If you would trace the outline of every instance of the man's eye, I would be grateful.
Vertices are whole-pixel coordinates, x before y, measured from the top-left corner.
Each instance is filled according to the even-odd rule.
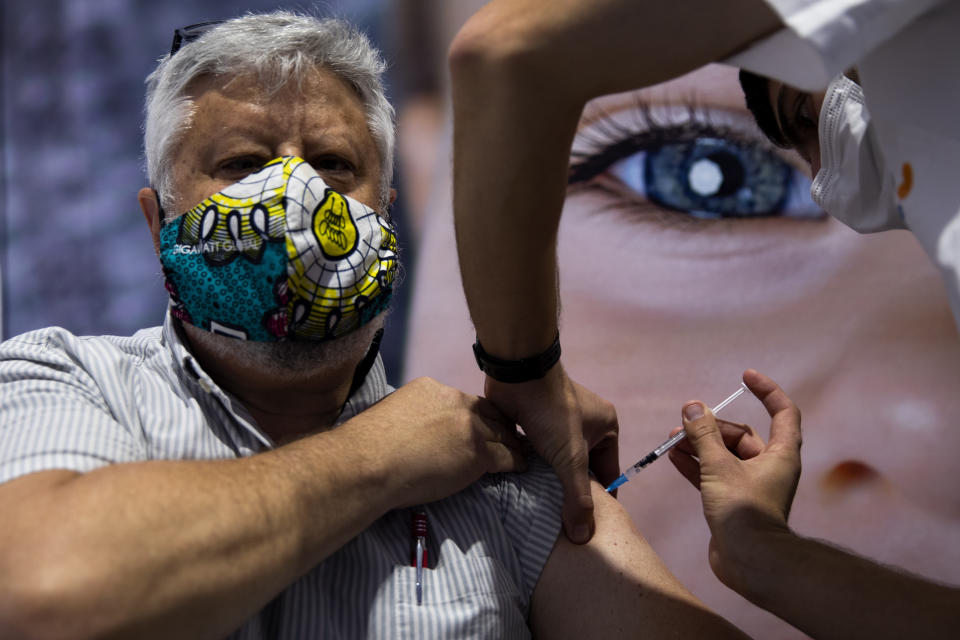
[[[242,173],[249,174],[258,171],[265,163],[262,159],[252,156],[244,156],[230,159],[221,164],[221,169],[234,173]]]
[[[816,135],[818,124],[818,117],[814,108],[812,95],[804,93],[804,97],[798,107],[795,115],[795,119],[798,129],[808,135]]]
[[[311,165],[316,171],[337,172],[348,172],[353,170],[353,165],[347,161],[337,156],[321,156],[311,161]]]
[[[824,213],[813,203],[809,195],[810,180],[801,172],[773,154],[757,146],[720,138],[701,137],[689,141],[664,144],[644,151],[638,151],[611,164],[607,171],[629,189],[656,204],[700,218],[748,218],[778,216],[796,218],[822,218]]]
[[[620,124],[607,122],[587,133],[587,149],[582,148],[574,154],[569,177],[569,184],[588,183],[594,178],[602,176],[618,183],[618,188],[661,207],[704,219],[780,217],[807,219],[825,219],[825,215],[809,196],[810,180],[804,173],[776,155],[758,138],[754,140],[741,131],[704,122],[687,111],[681,124],[653,122],[649,112],[643,115],[643,126],[634,131],[624,131]]]

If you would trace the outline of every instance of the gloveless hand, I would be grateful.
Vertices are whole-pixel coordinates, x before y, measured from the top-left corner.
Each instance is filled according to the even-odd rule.
[[[730,586],[736,581],[735,568],[740,554],[747,553],[752,535],[779,530],[787,531],[787,520],[801,471],[800,452],[801,438],[799,409],[770,377],[749,369],[742,377],[748,388],[761,400],[771,417],[770,439],[767,443],[749,426],[720,421],[700,402],[688,402],[683,409],[683,426],[689,436],[670,452],[669,457],[677,469],[701,492],[704,514],[711,532],[710,553],[711,566],[718,577]]]
[[[366,447],[375,458],[370,463],[383,468],[385,488],[396,492],[392,506],[399,507],[436,501],[460,491],[487,473],[525,470],[525,463],[515,425],[503,417],[492,404],[483,398],[467,394],[429,378],[414,379],[343,426],[354,429],[358,447]]]
[[[559,362],[542,379],[519,383],[501,383],[487,376],[485,387],[486,397],[508,418],[521,426],[537,452],[552,466],[560,479],[564,490],[563,522],[566,534],[574,543],[586,543],[593,533],[593,505],[587,468],[592,470],[602,484],[607,484],[619,475],[618,444],[618,421],[613,405],[569,378]]]

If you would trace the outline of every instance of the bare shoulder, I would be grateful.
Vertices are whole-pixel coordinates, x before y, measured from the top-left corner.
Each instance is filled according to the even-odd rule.
[[[653,638],[678,637],[745,638],[742,633],[725,620],[708,609],[673,576],[638,530],[623,507],[596,483],[592,483],[595,506],[596,533],[587,545],[573,545],[561,533],[545,566],[533,595],[531,607],[531,625],[535,637],[550,638],[604,637],[604,633]]]

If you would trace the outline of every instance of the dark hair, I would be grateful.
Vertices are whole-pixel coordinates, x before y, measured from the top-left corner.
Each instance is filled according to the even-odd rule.
[[[787,149],[790,145],[784,137],[777,122],[769,94],[769,78],[741,69],[739,73],[739,81],[745,95],[746,105],[748,109],[752,114],[759,128],[774,145]]]

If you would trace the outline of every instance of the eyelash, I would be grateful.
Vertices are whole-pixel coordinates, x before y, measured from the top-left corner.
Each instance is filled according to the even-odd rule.
[[[600,119],[592,125],[588,134],[578,134],[577,141],[585,143],[587,148],[571,152],[571,163],[568,186],[584,183],[601,174],[614,163],[640,151],[648,151],[669,143],[691,142],[702,136],[723,138],[746,144],[752,142],[743,139],[741,134],[728,128],[701,122],[693,105],[686,105],[688,121],[682,124],[671,124],[657,121],[647,103],[639,102],[636,109],[637,122],[632,129],[619,123],[609,115],[601,112]]]
[[[701,218],[722,219],[772,217],[815,219],[823,216],[810,200],[801,182],[807,179],[773,151],[761,138],[711,120],[717,118],[710,109],[692,104],[681,105],[679,114],[669,108],[664,116],[655,113],[651,105],[638,99],[633,122],[624,124],[601,110],[596,120],[578,134],[571,157],[567,187],[597,188],[618,197],[615,205],[634,205],[638,200],[624,195],[624,190],[655,206],[660,213],[676,222]],[[641,183],[651,169],[659,179],[665,178],[664,170],[669,169],[670,184],[691,179],[693,174],[675,174],[678,169],[691,170],[705,161],[711,165],[724,156],[735,161],[743,172],[740,179],[755,178],[747,182],[740,182],[732,190],[710,194],[689,192],[685,202],[658,200],[657,182],[639,189],[613,177],[618,186],[594,179],[605,174],[622,161],[639,163],[644,169]],[[682,164],[664,164],[663,152],[687,154]],[[763,201],[771,188],[780,188],[781,200]],[[633,157],[642,153],[642,159]],[[727,184],[725,176],[721,186]]]
[[[266,162],[257,156],[249,155],[232,156],[221,164],[222,168],[229,170],[245,170],[249,168],[256,168],[262,166]],[[242,163],[246,163],[248,164],[241,169],[237,166]]]

